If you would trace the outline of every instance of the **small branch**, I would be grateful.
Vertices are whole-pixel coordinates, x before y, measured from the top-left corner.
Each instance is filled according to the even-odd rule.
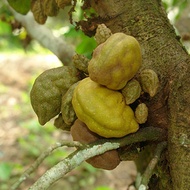
[[[156,166],[160,158],[161,154],[166,147],[167,146],[167,142],[165,141],[163,142],[162,142],[158,144],[156,149],[155,152],[154,156],[150,162],[149,163],[144,173],[141,178],[141,183],[138,189],[139,190],[147,190],[149,181],[154,171],[154,169]]]
[[[70,147],[74,147],[79,148],[84,147],[84,145],[78,142],[66,141],[62,141],[64,142],[58,142],[54,145],[50,147],[38,157],[36,161],[25,171],[19,179],[11,188],[11,190],[15,190],[19,187],[21,183],[27,179],[34,170],[38,168],[38,166],[42,163],[44,159],[50,155],[53,151],[61,147],[65,146]]]
[[[89,146],[76,151],[71,154],[66,158],[50,169],[41,177],[30,187],[30,190],[44,190],[46,189],[53,184],[53,183],[78,166],[84,161],[88,159],[97,155],[103,154],[105,152],[110,150],[117,149],[120,147],[139,142],[148,141],[160,141],[164,139],[165,135],[165,131],[161,129],[152,127],[146,127],[148,128],[141,129],[137,132],[133,134],[128,135],[122,138],[116,139],[105,139],[99,140],[93,143],[89,144]]]
[[[88,159],[97,155],[103,154],[105,152],[110,150],[119,148],[120,143],[113,143],[107,142],[103,144],[93,145],[95,146],[91,147],[81,150],[77,150],[62,161],[50,169],[40,178],[34,183],[35,184],[28,189],[31,190],[44,190],[51,186],[53,183],[62,177],[70,171],[80,165],[83,161]]]
[[[7,1],[8,0],[3,0],[4,4],[5,3],[12,13],[15,19],[21,23],[25,28],[30,36],[34,39],[38,41],[42,46],[48,49],[57,56],[64,65],[72,65],[72,58],[75,53],[74,48],[71,44],[67,43],[63,38],[54,36],[54,35],[50,29],[44,25],[41,25],[37,23],[34,19],[33,14],[30,12],[29,11],[27,15],[22,15],[18,13],[13,9],[10,7]]]
[[[121,138],[109,139],[102,139],[95,142],[94,144],[99,144],[107,142],[116,143],[120,142],[120,147],[126,146],[132,144],[140,142],[151,141],[162,141],[166,140],[166,136],[167,134],[165,130],[160,128],[152,127],[147,127],[145,128],[139,129],[136,133],[130,134]]]

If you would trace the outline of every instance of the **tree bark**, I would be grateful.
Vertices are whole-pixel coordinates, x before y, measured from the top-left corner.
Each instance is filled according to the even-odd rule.
[[[163,181],[161,175],[160,178],[159,185],[155,189],[170,190],[185,190],[190,189],[190,152],[188,149],[188,138],[190,134],[190,105],[190,57],[180,41],[180,37],[176,35],[175,31],[172,25],[171,25],[163,8],[160,0],[135,0],[137,1],[131,0],[89,0],[88,2],[95,10],[99,16],[98,23],[100,21],[108,26],[113,33],[118,32],[122,32],[134,36],[140,43],[142,49],[143,59],[143,64],[142,69],[149,68],[154,70],[159,75],[160,85],[158,94],[153,98],[144,100],[149,108],[149,115],[147,125],[150,126],[165,128],[168,132],[167,164],[165,166],[169,172],[167,176],[168,179]]]

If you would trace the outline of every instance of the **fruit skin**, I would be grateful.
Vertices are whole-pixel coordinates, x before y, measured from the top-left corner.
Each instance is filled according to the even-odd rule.
[[[98,26],[96,30],[95,38],[98,45],[99,45],[107,40],[112,34],[110,29],[108,28],[107,27],[105,24],[102,24],[98,25]]]
[[[131,104],[137,100],[140,96],[141,92],[141,87],[138,81],[134,79],[133,79],[131,80],[130,80],[122,90],[121,92],[124,97],[125,97],[125,101],[127,105]]]
[[[56,2],[54,1],[56,0],[43,0],[43,6],[42,4],[45,15],[50,16],[57,16],[57,15],[59,11],[59,7],[58,7]]]
[[[78,86],[76,87],[74,92],[72,101],[73,107],[78,118],[87,125],[90,130],[99,135],[107,138],[118,137],[122,137],[130,133],[134,133],[138,130],[139,126],[134,117],[133,111],[130,107],[125,104],[124,98],[120,92],[111,90],[93,81],[88,77],[79,82]]]
[[[142,71],[141,72],[139,76],[139,80],[141,84],[143,91],[148,93],[151,96],[149,97],[154,97],[156,94],[158,90],[159,84],[159,79],[157,73],[151,69],[146,69]]]
[[[71,5],[71,0],[55,0],[58,6],[59,7],[63,9],[65,8],[65,6]]]
[[[138,105],[135,111],[135,117],[138,123],[141,124],[145,123],[147,121],[148,115],[148,108],[145,103],[142,103]]]
[[[142,59],[140,46],[138,42],[134,37],[127,35],[123,33],[115,33],[108,38],[105,42],[101,44],[94,50],[92,58],[89,63],[88,69],[89,73],[89,77],[94,81],[100,84],[104,85],[108,88],[115,90],[119,90],[123,88],[130,79],[132,79],[137,72],[141,65]]]
[[[54,126],[59,129],[66,131],[70,131],[71,125],[67,125],[64,121],[62,117],[62,114],[59,114],[57,118],[55,118],[54,122]]]
[[[112,170],[118,166],[120,162],[120,159],[117,150],[111,150],[99,155],[98,155],[87,160],[88,163],[97,168],[100,168],[108,170]],[[102,139],[103,138],[94,133],[90,131],[84,123],[78,119],[77,119],[71,128],[71,134],[72,136],[74,141],[78,141],[82,143],[89,143],[94,142],[100,139]]]
[[[64,67],[60,67],[47,70],[40,75],[38,76],[33,85],[32,89],[30,93],[30,98],[33,109],[38,117],[39,122],[42,126],[52,118],[60,113],[61,107],[61,102],[62,96],[66,93],[70,86],[80,80],[80,76],[78,72],[74,67],[68,66],[62,66]]]
[[[40,24],[44,24],[46,21],[47,20],[47,16],[44,12],[43,6],[41,1],[37,0],[32,0],[31,3],[31,10],[33,14],[35,20]]]
[[[73,57],[73,60],[72,58],[75,67],[81,71],[88,74],[88,65],[89,59],[83,55],[79,54],[75,54]]]
[[[64,122],[68,125],[72,125],[76,119],[76,115],[73,108],[72,103],[72,98],[74,91],[74,90],[78,84],[78,82],[74,84],[70,86],[70,87],[66,93],[62,96],[61,109],[62,117]]]

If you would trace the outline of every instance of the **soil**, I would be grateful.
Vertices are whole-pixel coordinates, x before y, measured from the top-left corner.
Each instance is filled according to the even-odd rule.
[[[32,120],[37,120],[37,118],[29,104],[29,93],[31,86],[30,86],[34,81],[35,77],[45,70],[54,67],[61,66],[61,64],[55,56],[51,55],[39,55],[35,56],[21,55],[0,55],[0,164],[5,162],[9,163],[20,164],[24,168],[20,171],[13,171],[8,180],[0,180],[0,189],[4,190],[8,190],[10,186],[19,176],[36,158],[27,158],[22,155],[26,155],[20,147],[19,140],[23,138],[27,139],[28,133],[28,129],[20,126],[24,123],[28,122]],[[129,186],[134,180],[137,174],[135,166],[133,162],[126,161],[121,163],[117,168],[111,171],[97,170],[94,174],[92,171],[88,177],[89,182],[83,181],[86,179],[81,179],[80,176],[85,178],[84,169],[76,169],[71,172],[52,186],[50,189],[58,190],[65,189],[95,190],[94,186],[104,186],[108,187],[112,190],[127,190]],[[28,189],[28,187],[34,183],[34,181],[48,169],[45,165],[39,167],[36,173],[23,183],[20,188],[21,190]],[[57,130],[52,131],[52,137],[57,141],[64,139],[65,140],[71,139],[69,133],[61,133]],[[79,187],[73,187],[75,183]],[[134,188],[130,187],[131,190]],[[74,178],[73,176],[78,176]],[[41,139],[42,143],[43,139]],[[80,184],[84,183],[84,185]]]

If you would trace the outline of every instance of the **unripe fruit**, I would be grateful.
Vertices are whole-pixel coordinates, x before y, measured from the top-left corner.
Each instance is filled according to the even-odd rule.
[[[78,82],[76,83],[71,86],[70,87],[66,93],[62,96],[61,109],[62,117],[64,121],[67,125],[72,125],[73,123],[76,119],[76,115],[72,105],[72,97],[75,89],[78,84]]]
[[[121,91],[124,97],[125,97],[125,101],[127,105],[131,104],[137,100],[140,96],[141,92],[141,87],[138,81],[134,79],[130,80],[122,90],[123,91]]]
[[[77,54],[76,53],[73,57],[73,62],[75,67],[81,71],[87,74],[88,74],[88,67],[89,59],[83,55]]]
[[[96,30],[95,38],[98,45],[99,45],[107,40],[112,34],[110,29],[105,26],[107,25],[103,24],[102,24],[98,25],[98,26]]]
[[[159,85],[159,80],[157,75],[156,72],[150,69],[146,69],[144,70],[140,73],[139,78],[143,91],[146,92],[152,97],[156,95]]]
[[[73,67],[67,66],[62,66],[64,67],[60,67],[52,69],[47,70],[40,75],[39,75],[35,81],[30,94],[31,103],[34,110],[38,117],[39,122],[42,126],[43,125],[56,115],[60,113],[61,109],[61,100],[63,95],[64,95],[71,85],[75,83],[80,80],[80,77],[77,70]]]
[[[136,121],[140,124],[142,124],[146,122],[148,117],[148,106],[147,108],[146,104],[142,103],[138,105],[135,111],[135,115]]]

